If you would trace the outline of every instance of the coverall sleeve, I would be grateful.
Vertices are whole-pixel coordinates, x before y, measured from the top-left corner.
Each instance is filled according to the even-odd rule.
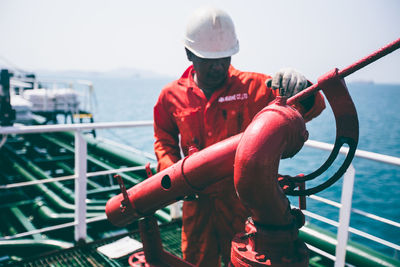
[[[325,108],[325,103],[324,98],[320,92],[318,92],[297,104],[294,105],[297,110],[301,113],[305,121],[306,122],[307,122],[318,116]]]
[[[158,172],[172,165],[180,160],[179,136],[179,132],[171,114],[166,109],[161,97],[160,97],[154,108],[154,133],[155,137],[154,150],[158,161],[157,170]]]

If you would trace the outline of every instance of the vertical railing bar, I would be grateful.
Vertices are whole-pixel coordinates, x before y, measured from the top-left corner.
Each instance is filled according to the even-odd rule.
[[[86,188],[87,182],[86,178],[87,168],[87,143],[83,136],[82,131],[75,131],[75,173],[76,177],[75,184],[75,241],[86,241],[86,193],[87,189]]]
[[[342,193],[341,200],[341,205],[339,217],[339,223],[337,237],[336,256],[335,267],[343,267],[345,264],[346,250],[348,239],[349,227],[351,212],[352,202],[353,188],[354,184],[355,170],[352,163],[347,170],[343,177]]]

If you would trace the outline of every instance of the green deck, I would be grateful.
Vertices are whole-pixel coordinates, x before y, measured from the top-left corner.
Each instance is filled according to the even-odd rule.
[[[68,249],[52,251],[26,259],[20,262],[9,265],[6,263],[0,264],[0,266],[23,266],[30,267],[55,266],[53,267],[62,266],[75,266],[79,267],[86,266],[129,266],[128,261],[129,255],[116,259],[110,259],[101,253],[97,251],[97,248],[101,246],[112,242],[126,236],[129,236],[140,241],[139,232],[135,231],[130,233],[120,235],[89,243],[85,245],[73,247]],[[165,224],[160,227],[164,248],[168,251],[176,255],[181,255],[180,244],[180,221]]]
[[[11,266],[32,267],[53,266],[51,267],[72,266],[80,267],[89,266],[120,267],[129,266],[128,259],[131,254],[122,257],[118,259],[109,259],[108,257],[97,251],[97,248],[103,245],[108,244],[126,236],[129,236],[140,241],[138,230],[130,233],[120,235],[89,243],[84,245],[62,250],[50,251],[40,255],[26,259],[20,262],[9,265],[6,263],[0,264],[0,266]],[[181,257],[180,241],[181,227],[181,222],[179,221],[168,223],[160,226],[160,231],[163,244],[165,250],[177,256]],[[312,254],[310,258],[310,266],[318,267],[321,266],[333,266],[332,262],[317,255]]]

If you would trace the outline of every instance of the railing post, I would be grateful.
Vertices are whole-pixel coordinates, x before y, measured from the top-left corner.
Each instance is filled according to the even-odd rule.
[[[87,182],[86,178],[87,170],[87,143],[83,136],[82,131],[75,131],[75,173],[76,177],[75,184],[75,241],[86,241],[86,200]]]
[[[339,224],[337,236],[336,256],[335,267],[341,267],[345,265],[346,250],[347,246],[348,236],[348,232],[350,220],[352,203],[353,188],[354,184],[355,170],[352,164],[351,164],[344,175],[343,180],[341,200],[341,205],[339,217]]]

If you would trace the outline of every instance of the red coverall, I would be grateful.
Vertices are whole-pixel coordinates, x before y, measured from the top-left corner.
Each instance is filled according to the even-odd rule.
[[[193,79],[194,70],[192,65],[184,73],[181,78],[167,85],[162,91],[154,108],[155,153],[158,160],[158,171],[166,168],[181,159],[180,146],[184,155],[188,154],[189,146],[195,146],[199,150],[244,131],[256,113],[271,102],[276,97],[277,92],[266,86],[265,81],[271,77],[263,74],[239,71],[230,66],[227,80],[223,86],[212,94],[208,101],[202,90],[198,88]],[[184,259],[200,266],[220,266],[220,254],[225,263],[229,262],[231,241],[235,234],[244,230],[244,223],[249,215],[237,197],[233,185],[232,179],[225,179],[208,188],[193,201],[184,201],[183,205],[182,250]],[[314,105],[307,111],[302,105],[295,106],[307,121],[319,115],[325,107],[322,95],[318,93],[315,97]]]

